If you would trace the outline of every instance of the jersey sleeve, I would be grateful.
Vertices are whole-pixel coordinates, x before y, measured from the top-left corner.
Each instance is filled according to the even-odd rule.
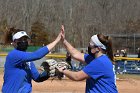
[[[37,60],[43,57],[47,54],[49,53],[49,51],[47,47],[45,47],[47,46],[43,47],[34,52],[27,52],[19,51],[17,50],[10,55],[11,61],[13,65],[17,65],[25,62],[28,62]]]
[[[98,62],[94,60],[95,61],[90,62],[88,65],[83,68],[83,71],[89,76],[96,80],[97,79],[103,76],[104,74],[104,70],[103,70],[101,65],[100,62]]]
[[[30,68],[32,79],[36,80],[39,76],[40,75],[38,71],[33,62],[30,62]]]
[[[88,54],[84,54],[84,58],[86,63],[88,64],[93,60],[95,59],[90,55]]]

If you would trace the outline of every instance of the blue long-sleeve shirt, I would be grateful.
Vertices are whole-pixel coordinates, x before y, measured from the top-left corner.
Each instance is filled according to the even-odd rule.
[[[32,81],[32,79],[36,80],[39,76],[39,74],[33,62],[30,62],[38,59],[39,59],[43,57],[47,54],[49,53],[49,51],[47,47],[46,46],[42,48],[41,48],[36,51],[31,53],[27,52],[20,51],[15,49],[10,52],[9,53],[6,58],[6,60],[4,68],[5,68],[4,73],[4,81],[3,85],[2,90],[3,93],[31,93],[32,89],[31,79]]]

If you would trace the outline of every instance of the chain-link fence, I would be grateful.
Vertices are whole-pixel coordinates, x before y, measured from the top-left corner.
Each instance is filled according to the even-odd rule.
[[[137,50],[140,46],[140,41],[139,43],[140,39],[140,34],[134,34],[136,33],[132,34],[124,34],[126,35],[120,34],[109,34],[109,36],[111,36],[113,44],[114,52],[116,52],[116,50],[121,50],[119,51],[126,49],[128,54],[137,54],[138,51]]]

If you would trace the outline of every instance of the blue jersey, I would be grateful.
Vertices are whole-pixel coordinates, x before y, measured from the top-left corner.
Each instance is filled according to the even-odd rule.
[[[31,53],[27,52],[20,51],[15,49],[13,50],[7,55],[5,64],[4,68],[5,66],[4,75],[4,81],[2,89],[2,93],[31,93],[32,89],[31,79],[32,81],[32,79],[36,80],[39,76],[39,74],[33,62],[30,62],[38,59],[39,59],[46,55],[49,51],[47,47],[46,46],[42,48],[40,48],[40,49],[36,51]]]
[[[95,58],[93,61],[93,59],[90,55],[86,54],[85,55],[85,60],[88,65],[84,67],[86,68],[83,69],[83,71],[89,76],[91,77],[87,79],[86,82],[86,93],[118,93],[115,82],[115,73],[113,71],[113,67],[112,63],[108,57],[109,56],[104,55],[100,56],[101,57]]]

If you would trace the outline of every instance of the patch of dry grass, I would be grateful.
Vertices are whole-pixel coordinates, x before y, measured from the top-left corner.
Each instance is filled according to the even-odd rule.
[[[119,74],[118,73],[117,78],[124,79],[133,79],[140,80],[140,74]]]

